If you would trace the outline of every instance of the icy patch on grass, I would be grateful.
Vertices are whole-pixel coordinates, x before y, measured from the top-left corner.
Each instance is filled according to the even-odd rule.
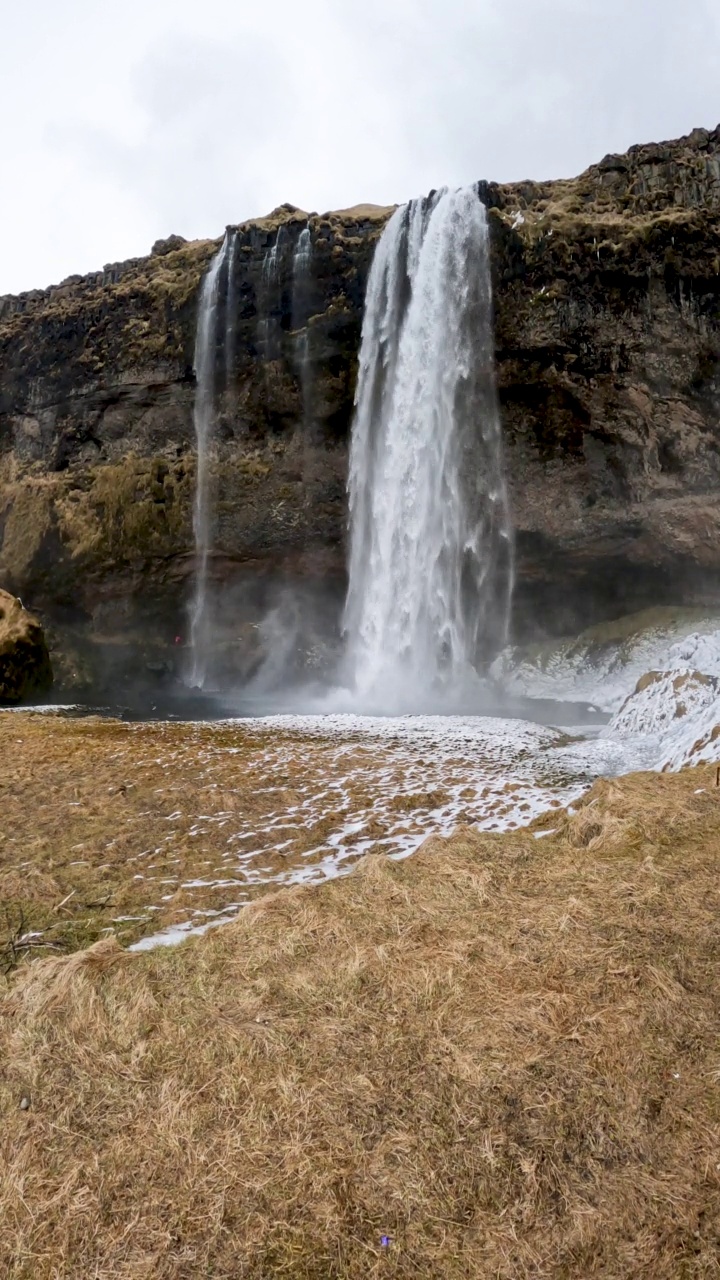
[[[24,703],[19,705],[5,706],[0,706],[0,714],[7,713],[27,713],[47,715],[61,715],[70,712],[83,710],[81,704],[38,704]]]
[[[358,859],[368,852],[383,853],[396,860],[411,856],[430,835],[450,835],[460,823],[491,832],[520,829],[549,808],[558,807],[581,794],[592,779],[577,761],[563,762],[561,749],[568,739],[562,731],[518,720],[443,716],[363,717],[355,715],[270,716],[203,726],[226,734],[231,722],[240,739],[246,732],[256,742],[254,766],[266,782],[254,794],[267,800],[262,813],[228,809],[225,802],[217,813],[187,814],[190,823],[202,822],[205,833],[222,832],[221,854],[212,865],[198,861],[179,887],[190,896],[189,918],[140,941],[134,949],[173,944],[206,929],[207,921],[197,922],[191,895],[233,889],[234,905],[223,907],[219,922],[234,918],[242,905],[243,892],[263,886],[318,884],[350,872]],[[196,766],[207,773],[218,756],[234,756],[240,748],[232,742],[205,743],[195,755]]]
[[[194,924],[190,921],[185,921],[168,927],[155,934],[146,936],[127,947],[129,951],[138,952],[149,951],[159,947],[167,947],[176,945],[190,937],[202,936],[210,930],[232,922],[238,913],[233,910],[232,914],[219,914],[215,919],[207,920],[200,924]]]
[[[650,769],[679,768],[684,764],[720,758],[720,631],[689,633],[664,649],[677,668],[668,672],[640,672],[643,678],[621,699],[609,724],[583,735],[522,720],[469,716],[272,715],[201,725],[206,738],[193,751],[193,766],[210,779],[220,757],[242,760],[244,734],[252,741],[252,768],[259,784],[252,794],[258,802],[244,812],[220,797],[216,813],[203,799],[202,812],[186,814],[189,836],[197,837],[198,855],[178,886],[190,900],[173,908],[188,912],[188,918],[134,944],[135,951],[175,943],[235,918],[257,887],[321,883],[350,872],[358,859],[370,851],[398,859],[408,857],[431,835],[450,835],[461,823],[488,832],[517,831],[548,810],[571,806],[597,777]],[[697,659],[714,670],[694,673],[687,665]],[[618,680],[604,700],[616,700]],[[214,914],[197,909],[213,903]],[[213,847],[213,861],[202,860]],[[630,678],[627,662],[621,680]]]

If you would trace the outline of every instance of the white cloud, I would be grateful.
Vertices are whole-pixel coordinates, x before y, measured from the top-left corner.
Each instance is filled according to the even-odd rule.
[[[568,175],[633,142],[676,136],[699,124],[712,127],[720,116],[720,14],[714,0],[687,0],[681,13],[675,0],[412,0],[277,0],[264,6],[239,0],[124,0],[123,6],[98,0],[30,0],[3,18],[0,88],[4,199],[0,205],[0,293],[38,286],[147,250],[155,238],[176,231],[188,236],[218,235],[226,223],[264,212],[286,199],[315,210],[365,201],[391,202],[445,182]]]

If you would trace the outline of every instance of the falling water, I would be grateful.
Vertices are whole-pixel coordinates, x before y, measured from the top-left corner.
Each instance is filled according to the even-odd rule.
[[[226,391],[230,387],[233,371],[235,344],[235,328],[237,307],[236,303],[235,264],[238,234],[234,229],[230,238],[229,252],[227,254],[228,263],[227,274],[225,327],[225,375]]]
[[[274,242],[264,257],[263,266],[263,278],[268,282],[272,282],[277,272],[278,256],[282,241],[283,226],[281,224],[277,230]]]
[[[311,413],[311,387],[310,350],[308,320],[309,316],[309,294],[311,281],[312,243],[310,228],[306,226],[298,238],[293,261],[293,327],[299,331],[296,344],[297,360],[300,376],[303,411],[303,434],[306,438],[309,432]]]
[[[194,413],[197,454],[197,469],[194,514],[195,558],[195,588],[190,617],[191,669],[190,685],[202,688],[206,683],[211,634],[208,594],[208,573],[211,544],[211,494],[209,460],[215,411],[216,378],[215,373],[218,336],[218,307],[222,269],[236,239],[227,232],[222,247],[214,258],[203,280],[199,299],[194,363],[196,382]]]
[[[494,348],[487,215],[474,187],[412,201],[392,215],[377,248],[368,284],[351,450],[349,484],[351,532],[348,593],[345,616],[349,663],[357,697],[368,706],[410,710],[462,698],[477,682],[476,672],[506,640],[512,589],[512,536],[494,372]]]
[[[312,253],[312,242],[310,229],[307,225],[301,232],[297,242],[294,258],[294,276],[296,281],[308,272]]]
[[[277,230],[274,241],[264,256],[261,275],[261,289],[258,304],[258,337],[266,360],[277,359],[280,353],[279,313],[281,309],[281,293],[280,270],[283,258],[282,249],[284,245],[283,228],[281,224]]]

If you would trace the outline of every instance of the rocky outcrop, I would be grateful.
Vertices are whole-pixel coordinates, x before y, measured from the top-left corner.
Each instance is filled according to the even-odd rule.
[[[576,180],[479,186],[490,213],[496,303],[496,353],[517,543],[516,634],[557,634],[651,604],[720,603],[720,132],[699,129],[678,142],[633,148],[624,156],[608,156]],[[194,332],[199,281],[218,244],[170,238],[155,245],[151,255],[39,292],[0,300],[0,576],[44,612],[61,657],[92,639],[113,671],[135,638],[142,667],[170,672],[179,661],[192,559]],[[347,452],[365,285],[375,243],[390,211],[368,207],[321,216],[286,207],[239,227],[230,282],[231,357],[222,370],[215,472],[217,522],[212,572],[232,633],[230,666],[258,661],[258,624],[289,586],[302,582],[327,633],[344,592]],[[312,249],[309,269],[298,272],[296,246],[308,227]]]
[[[21,602],[7,592],[0,590],[0,705],[16,704],[28,699],[47,693],[53,684],[53,675],[43,630],[37,619],[22,607]]]
[[[498,215],[498,363],[520,552],[521,596],[531,616],[547,618],[547,630],[573,628],[578,604],[585,623],[654,603],[717,603],[720,587],[720,509],[717,504],[720,462],[720,131],[697,130],[677,143],[632,148],[626,156],[609,156],[575,181],[488,188]],[[556,557],[555,581],[549,564]]]

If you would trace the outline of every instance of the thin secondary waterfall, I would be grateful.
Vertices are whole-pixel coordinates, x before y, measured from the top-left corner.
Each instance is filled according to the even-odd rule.
[[[219,329],[219,297],[224,265],[235,244],[235,236],[228,232],[202,283],[199,299],[194,363],[196,382],[194,413],[197,455],[197,465],[194,516],[195,562],[195,587],[190,616],[191,665],[189,683],[194,687],[204,687],[207,678],[211,636],[211,624],[208,593],[208,574],[212,527],[210,469],[209,464],[216,405],[216,363]],[[227,336],[230,319],[226,316],[225,339],[225,362],[227,375]]]
[[[278,265],[278,257],[283,239],[283,227],[282,223],[278,228],[272,245],[266,254],[263,263],[263,277],[267,282],[272,282],[276,276]]]
[[[312,240],[310,228],[306,226],[298,238],[293,259],[293,327],[301,331],[296,341],[297,360],[300,376],[303,411],[302,428],[305,437],[310,429],[311,409],[310,343],[308,326],[312,259]]]
[[[284,261],[285,238],[283,234],[284,229],[281,224],[277,230],[274,241],[264,256],[261,277],[260,297],[258,303],[258,336],[266,360],[274,360],[279,358],[281,353],[281,335],[279,317],[281,306],[281,271]]]
[[[236,229],[230,236],[229,248],[227,252],[227,279],[225,325],[225,375],[226,391],[229,390],[232,379],[235,348],[235,331],[237,307],[236,303],[235,264],[238,234]]]
[[[296,281],[304,275],[309,269],[312,252],[312,240],[309,225],[300,232],[295,250],[293,267],[294,275]]]
[[[350,533],[349,584],[345,615],[350,675],[358,697],[369,706],[412,710],[462,697],[486,661],[506,641],[513,581],[512,533],[503,458],[503,446],[495,384],[492,303],[487,215],[475,187],[435,193],[398,209],[386,227],[376,250],[367,289],[349,473]]]

